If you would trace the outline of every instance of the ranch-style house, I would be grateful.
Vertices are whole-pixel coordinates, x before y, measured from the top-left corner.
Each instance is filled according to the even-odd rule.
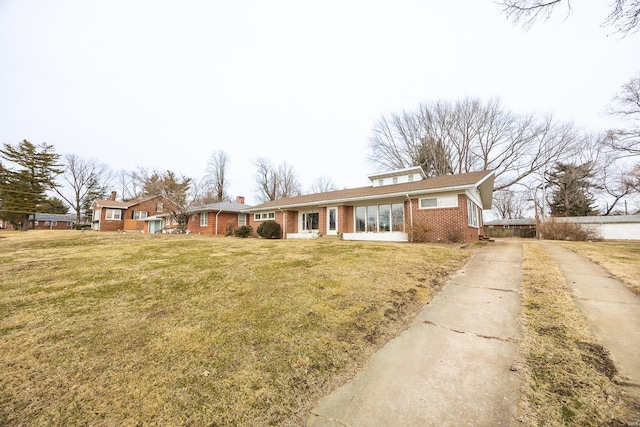
[[[283,238],[316,238],[323,235],[338,236],[345,240],[367,240],[405,242],[416,241],[441,242],[474,242],[483,236],[482,209],[491,209],[493,192],[494,172],[489,170],[427,178],[422,168],[418,166],[389,172],[369,175],[371,186],[289,197],[257,205],[249,209],[249,223],[255,231],[260,223],[267,220],[274,220],[282,226]]]

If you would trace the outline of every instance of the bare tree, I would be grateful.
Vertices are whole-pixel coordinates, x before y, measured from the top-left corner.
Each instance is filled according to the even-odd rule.
[[[86,198],[105,193],[105,189],[111,177],[108,166],[95,159],[84,159],[74,154],[67,154],[65,157],[65,165],[64,172],[62,176],[66,184],[63,188],[56,187],[55,190],[65,202],[69,204],[75,212],[76,216],[76,223],[80,224],[83,211],[83,207],[87,202]]]
[[[525,29],[531,28],[538,20],[548,20],[556,9],[564,7],[565,19],[571,14],[572,10],[571,0],[503,0],[498,3],[501,4],[506,15],[512,22],[522,24]],[[617,32],[623,35],[633,33],[638,30],[640,22],[640,0],[613,0],[610,4],[611,10],[609,14],[603,22],[604,25],[615,27]]]
[[[337,190],[338,188],[331,179],[325,176],[317,177],[310,187],[310,194],[314,194],[332,191]]]
[[[630,123],[629,127],[625,129],[618,129],[610,131],[604,143],[623,157],[636,156],[640,155],[640,74],[621,87],[620,91],[614,98],[614,106],[609,110],[610,114],[620,117]]]
[[[484,103],[476,99],[465,98],[454,103],[443,101],[421,104],[416,111],[382,117],[375,123],[369,145],[370,149],[369,160],[382,169],[396,169],[421,165],[428,176],[432,176],[492,169],[496,172],[495,191],[507,189],[541,171],[548,170],[551,165],[573,155],[577,147],[577,132],[571,124],[557,122],[550,116],[539,118],[529,115],[516,115],[504,109],[498,99]]]
[[[291,165],[286,162],[281,162],[277,168],[278,188],[278,198],[297,196],[301,194],[301,186],[297,174]]]
[[[227,192],[227,188],[229,184],[226,178],[228,166],[230,159],[227,153],[222,150],[218,150],[211,154],[208,160],[205,177],[206,186],[213,196],[212,202],[218,202],[231,199]]]
[[[503,190],[494,193],[494,199],[493,208],[502,219],[514,219],[523,218],[530,209],[530,205],[534,200],[527,197],[527,192],[519,192],[508,190]]]
[[[301,187],[297,175],[292,167],[285,162],[281,163],[278,167],[274,167],[269,160],[262,158],[258,158],[253,162],[257,169],[255,177],[256,181],[258,195],[258,199],[264,202],[276,200],[286,197],[301,195]]]

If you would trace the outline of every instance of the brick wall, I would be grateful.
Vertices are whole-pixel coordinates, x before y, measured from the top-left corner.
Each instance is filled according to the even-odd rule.
[[[412,199],[411,203],[405,201],[405,211],[407,214],[405,217],[405,228],[408,232],[411,239],[418,241],[423,240],[429,242],[473,242],[478,240],[479,232],[479,228],[469,226],[467,212],[467,199],[466,195],[460,194],[458,197],[458,207],[447,208],[420,209],[418,199]],[[412,205],[413,211],[413,231],[410,225],[411,218],[410,209],[407,205]],[[481,224],[481,211],[479,208],[479,220]]]
[[[219,215],[218,212],[202,212],[189,216],[187,227],[191,233],[199,234],[203,234],[223,236],[227,236],[227,230],[230,229],[232,233],[238,226],[238,213],[222,212]],[[207,226],[201,226],[201,215],[207,215]],[[217,234],[216,231],[216,214],[217,216]]]

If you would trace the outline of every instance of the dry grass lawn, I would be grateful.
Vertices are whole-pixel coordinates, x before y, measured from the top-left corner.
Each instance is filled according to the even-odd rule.
[[[522,317],[523,328],[521,346],[525,364],[522,369],[524,383],[521,419],[524,426],[618,426],[635,425],[640,420],[632,402],[626,402],[624,392],[612,379],[615,373],[615,367],[609,358],[608,353],[590,334],[584,318],[575,305],[569,288],[559,268],[543,248],[534,243],[524,243],[522,295],[523,302]]]
[[[640,296],[640,242],[636,241],[609,241],[605,242],[560,242],[565,246],[575,252],[599,264],[607,270],[616,278],[627,285],[631,290]]]
[[[32,231],[25,233],[0,232],[0,425],[95,425],[300,425],[317,399],[355,373],[370,354],[401,329],[431,297],[449,273],[461,267],[472,252],[455,246],[343,242],[326,238],[310,241],[277,241],[168,235],[158,236],[56,231]]]

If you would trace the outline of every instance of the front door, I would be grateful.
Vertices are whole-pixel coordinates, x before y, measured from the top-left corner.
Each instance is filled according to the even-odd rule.
[[[336,235],[338,230],[338,207],[328,207],[327,210],[327,235]]]

